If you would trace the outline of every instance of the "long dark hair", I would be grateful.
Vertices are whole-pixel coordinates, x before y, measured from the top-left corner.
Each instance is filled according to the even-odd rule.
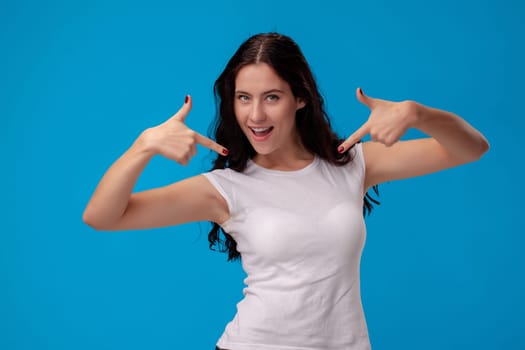
[[[242,44],[229,61],[223,71],[214,84],[214,93],[216,104],[216,116],[210,131],[216,142],[226,147],[229,151],[228,156],[218,155],[213,164],[212,170],[228,168],[240,172],[244,170],[248,160],[255,156],[255,151],[237,123],[234,111],[235,79],[240,69],[247,65],[259,63],[265,63],[272,67],[279,76],[290,85],[291,91],[296,98],[301,99],[305,102],[305,106],[296,112],[296,125],[303,144],[308,151],[333,164],[341,166],[346,164],[353,159],[353,152],[348,151],[342,154],[337,151],[338,145],[343,141],[333,131],[327,114],[324,109],[324,102],[308,64],[298,45],[290,38],[284,35],[276,33],[266,33],[252,36]],[[236,260],[241,256],[236,248],[236,241],[215,222],[208,236],[210,249],[228,253],[228,261]],[[380,204],[367,193],[364,199],[363,214],[370,213],[373,204]],[[373,186],[374,192],[378,194],[377,186]],[[225,239],[221,238],[221,232]]]

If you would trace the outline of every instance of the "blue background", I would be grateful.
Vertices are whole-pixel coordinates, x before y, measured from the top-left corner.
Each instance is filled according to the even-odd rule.
[[[276,30],[291,36],[300,44],[315,73],[337,132],[346,137],[367,119],[367,109],[355,100],[354,89],[360,85],[368,95],[395,100],[411,99],[460,114],[485,134],[492,146],[481,161],[428,176],[381,185],[381,206],[367,219],[368,235],[362,259],[362,294],[372,345],[376,349],[525,349],[525,316],[523,197],[521,165],[523,156],[524,11],[519,1],[313,1],[269,2],[223,1],[149,2],[117,1],[2,1],[0,5],[0,115],[2,119],[2,185],[0,251],[0,349],[212,349],[240,300],[244,276],[239,263],[225,263],[225,255],[207,250],[208,223],[192,224],[157,230],[125,232],[96,232],[81,222],[83,209],[102,174],[145,128],[158,124],[176,112],[188,92],[194,97],[194,108],[187,120],[189,126],[205,134],[214,112],[211,86],[238,45],[251,34]],[[187,168],[157,156],[139,179],[137,190],[160,186],[209,169],[211,154],[203,148]]]

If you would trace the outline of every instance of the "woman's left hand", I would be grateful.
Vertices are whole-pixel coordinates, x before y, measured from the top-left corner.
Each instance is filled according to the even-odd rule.
[[[417,122],[417,103],[412,101],[395,102],[374,98],[367,96],[363,93],[361,88],[357,88],[356,93],[357,99],[369,108],[371,112],[367,121],[338,147],[338,151],[342,154],[363,138],[365,135],[370,134],[372,140],[383,144],[388,147],[398,142],[408,129],[415,126]]]

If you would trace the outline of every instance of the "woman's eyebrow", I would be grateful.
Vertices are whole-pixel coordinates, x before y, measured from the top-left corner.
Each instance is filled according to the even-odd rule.
[[[261,94],[264,95],[272,93],[284,93],[284,91],[279,89],[273,89],[266,91]],[[236,90],[235,93],[238,94],[250,95],[251,97],[251,94],[247,92],[240,90]]]

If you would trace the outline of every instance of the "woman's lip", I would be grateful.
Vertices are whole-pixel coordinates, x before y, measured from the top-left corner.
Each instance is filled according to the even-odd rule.
[[[269,138],[273,131],[273,127],[263,127],[265,128],[259,127],[255,128],[249,127],[251,131],[252,137],[255,141],[260,142],[267,140]],[[263,129],[268,130],[262,135],[257,135],[257,133],[254,129],[262,130]]]
[[[258,129],[262,130],[263,129],[268,129],[272,128],[272,126],[264,127],[253,127],[249,126],[247,127],[253,130]]]

